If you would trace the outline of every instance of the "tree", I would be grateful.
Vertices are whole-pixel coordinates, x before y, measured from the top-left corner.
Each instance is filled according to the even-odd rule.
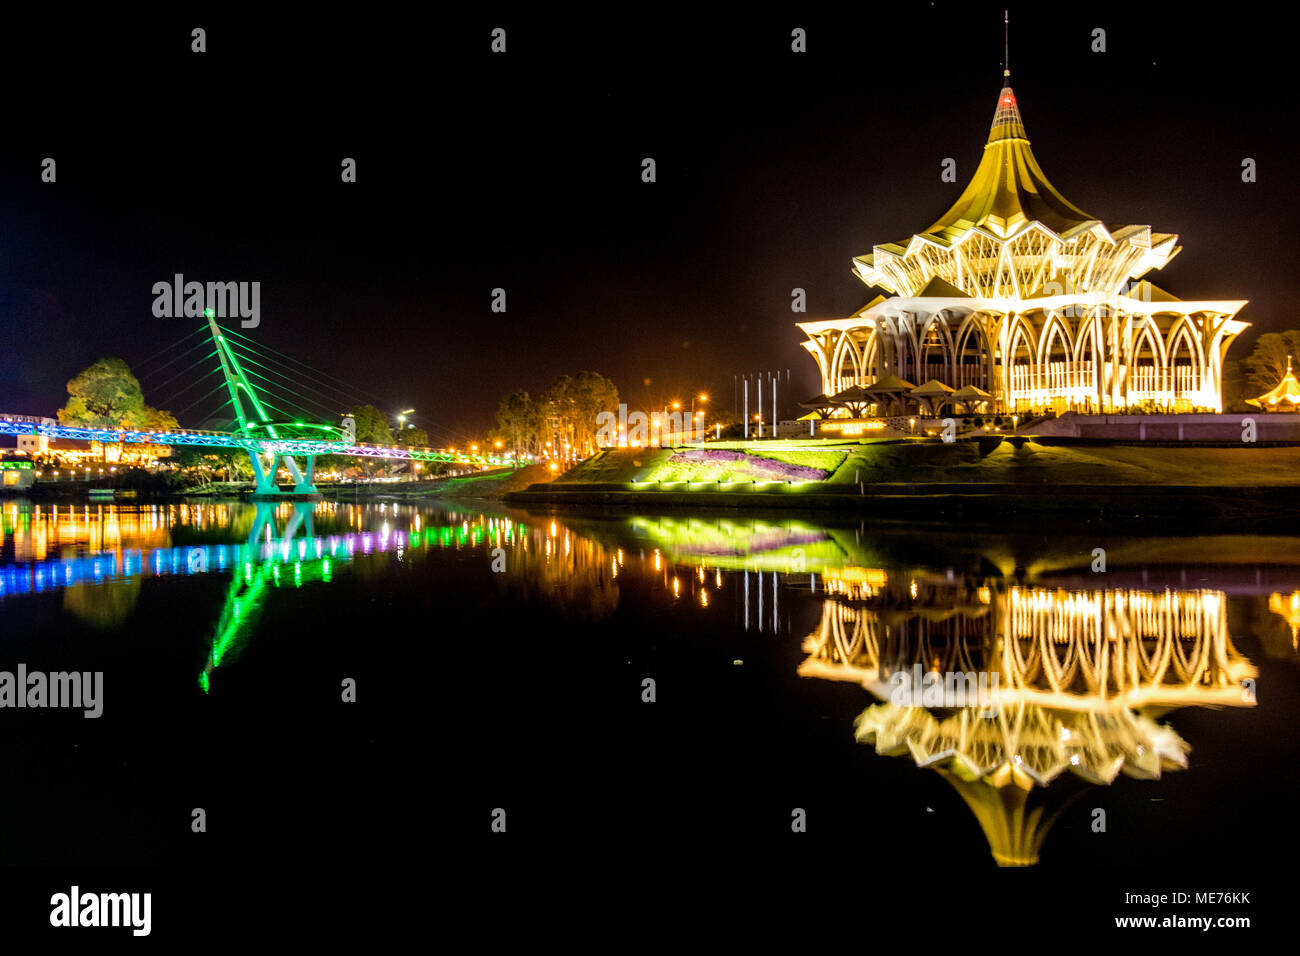
[[[555,447],[553,453],[558,457],[584,457],[593,450],[599,412],[606,411],[617,413],[618,392],[613,383],[597,372],[585,370],[574,376],[560,375],[544,393],[545,414]],[[565,450],[567,441],[568,445],[567,456]]]
[[[408,424],[398,437],[401,444],[408,446],[428,447],[429,441],[427,433],[423,430]]]
[[[571,407],[573,403],[572,388],[573,380],[568,374],[561,374],[544,391],[541,398],[544,440],[550,444],[550,455],[554,458],[566,458],[565,447],[570,441],[570,421],[572,417]]]
[[[356,441],[364,443],[385,445],[394,443],[394,439],[388,421],[388,416],[383,412],[374,406],[369,404],[356,407],[353,413],[356,426]]]
[[[148,418],[140,384],[124,361],[119,358],[102,358],[81,372],[66,384],[70,400],[57,413],[59,421],[69,425],[83,425],[108,428],[146,428]]]
[[[144,405],[145,429],[152,431],[163,431],[176,430],[180,428],[179,421],[169,412]]]
[[[356,440],[361,443],[384,445],[395,444],[387,414],[374,406],[366,404],[356,407],[353,412],[356,428]],[[368,458],[363,458],[358,461],[365,475],[373,475],[374,461]],[[387,465],[380,465],[382,469]]]
[[[535,422],[536,416],[534,404],[526,391],[520,390],[503,397],[496,412],[496,419],[502,440],[511,447],[517,457],[522,449],[525,453],[530,451],[529,445],[535,436]]]
[[[1289,357],[1295,359],[1295,369],[1300,373],[1300,330],[1292,329],[1277,333],[1263,333],[1258,339],[1253,350],[1242,362],[1248,385],[1262,392],[1270,390],[1280,383],[1286,373]]]
[[[586,370],[579,372],[569,383],[570,412],[572,417],[570,426],[574,448],[584,455],[594,452],[598,417],[601,412],[610,412],[617,415],[619,400],[618,389],[612,382],[597,372]]]

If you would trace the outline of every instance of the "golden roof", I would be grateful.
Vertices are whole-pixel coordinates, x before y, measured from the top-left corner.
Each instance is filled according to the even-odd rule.
[[[1055,293],[1118,292],[1150,270],[1162,268],[1181,249],[1174,234],[1155,233],[1145,225],[1108,225],[1068,201],[1049,181],[1034,156],[1010,81],[1004,81],[981,160],[967,186],[946,213],[923,231],[901,241],[876,244],[870,254],[854,257],[854,270],[862,281],[902,296],[925,297],[936,278],[948,289],[967,296],[1024,298],[1050,284]]]
[[[973,226],[984,226],[1000,236],[1006,236],[1027,222],[1040,221],[1059,235],[1077,226],[1098,222],[1097,218],[1083,211],[1065,199],[1047,179],[1033,154],[1012,88],[1008,85],[1003,87],[983,155],[972,179],[954,205],[924,232],[955,238]]]

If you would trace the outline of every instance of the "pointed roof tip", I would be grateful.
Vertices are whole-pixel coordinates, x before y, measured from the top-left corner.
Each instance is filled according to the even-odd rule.
[[[1023,139],[1027,141],[1027,136],[1018,106],[1016,97],[1008,81],[1004,81],[998,97],[997,106],[986,145],[1002,140],[1013,139]]]

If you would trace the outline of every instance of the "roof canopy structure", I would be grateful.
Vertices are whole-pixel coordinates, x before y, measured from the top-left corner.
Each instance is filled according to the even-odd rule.
[[[1015,94],[1005,79],[981,160],[965,189],[949,209],[923,231],[904,240],[876,245],[871,253],[854,259],[854,269],[863,282],[906,296],[934,294],[923,291],[936,279],[970,296],[1025,298],[1051,281],[1059,292],[1119,292],[1126,283],[1166,264],[1180,249],[1174,234],[1153,233],[1148,225],[1108,225],[1067,200],[1049,181],[1032,152]]]

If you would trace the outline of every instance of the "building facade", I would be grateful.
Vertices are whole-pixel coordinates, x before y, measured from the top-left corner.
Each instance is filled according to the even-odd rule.
[[[1246,301],[1183,301],[1141,278],[1170,261],[1180,250],[1177,235],[1153,232],[1147,225],[1107,225],[1067,201],[1048,181],[1034,157],[1008,78],[1000,93],[990,134],[974,176],[951,209],[925,230],[904,241],[882,244],[852,261],[855,275],[881,294],[847,318],[797,323],[807,338],[803,344],[820,366],[823,393],[832,396],[854,385],[868,387],[889,375],[917,384],[935,380],[957,389],[970,384],[993,395],[992,409],[1003,412],[1059,411],[1106,412],[1143,408],[1165,411],[1221,411],[1222,366],[1229,345],[1249,325],[1234,318]]]

